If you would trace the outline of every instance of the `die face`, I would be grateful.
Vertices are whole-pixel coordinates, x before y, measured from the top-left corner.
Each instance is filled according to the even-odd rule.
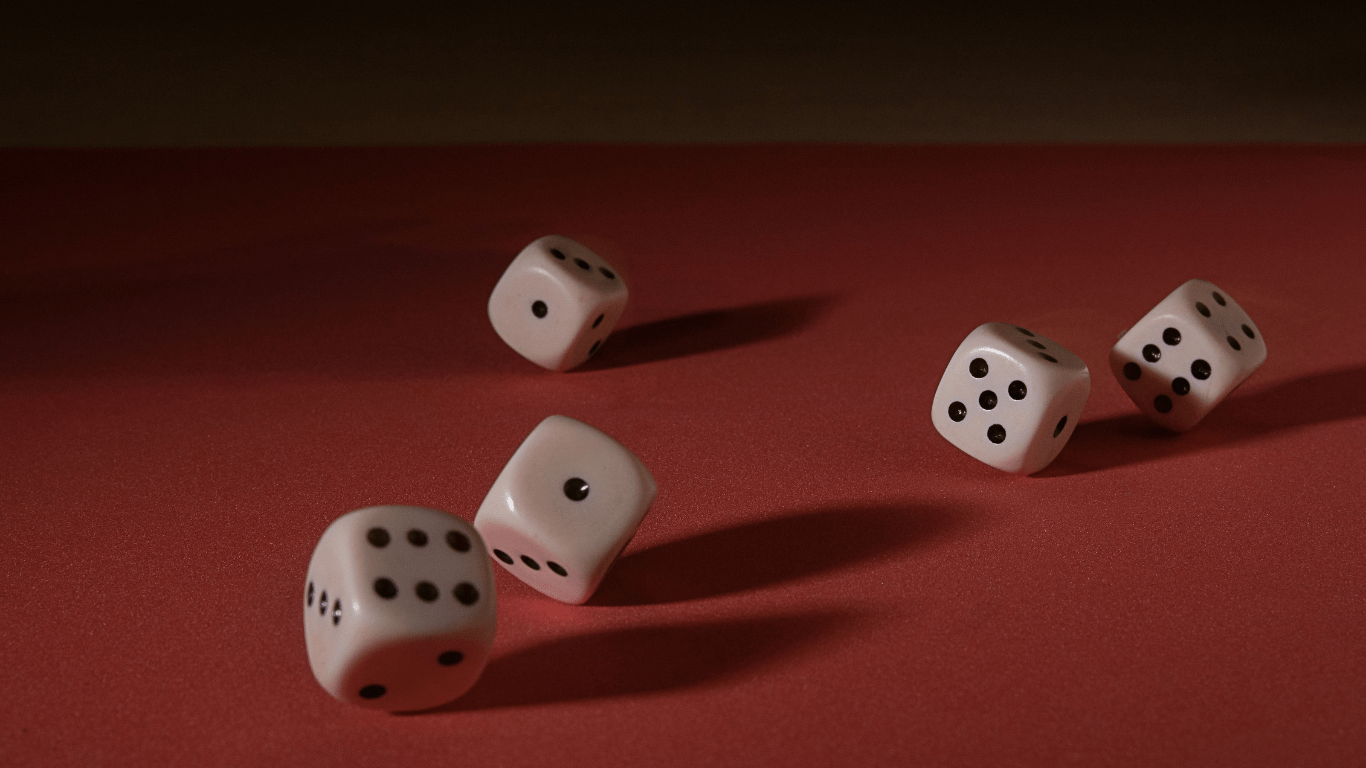
[[[488,311],[493,328],[509,346],[532,362],[549,369],[563,371],[578,366],[596,353],[619,319],[626,305],[628,291],[624,281],[606,261],[581,244],[560,236],[546,236],[535,241],[522,250],[505,271],[490,296]]]
[[[1090,391],[1090,372],[1080,358],[1056,342],[1015,325],[989,322],[971,332],[952,357],[934,396],[931,421],[945,439],[974,458],[1004,471],[1028,475],[1044,468],[1057,456],[1075,429]]]
[[[1179,433],[1193,427],[1266,360],[1266,349],[1260,330],[1228,294],[1208,281],[1190,280],[1175,290],[1122,336],[1111,350],[1110,364],[1117,381],[1142,412],[1158,424]]]
[[[540,592],[562,602],[581,604],[590,598],[610,566],[634,534],[656,495],[657,487],[648,470],[629,450],[601,431],[565,416],[551,416],[539,424],[518,448],[493,485],[473,521],[499,565]]]
[[[471,525],[442,511],[415,507],[387,506],[358,509],[337,519],[322,535],[310,562],[304,597],[305,638],[311,669],[321,685],[336,698],[365,707],[396,711],[428,708],[456,698],[474,684],[486,663],[495,632],[496,604],[493,576],[481,537]]]
[[[396,640],[367,647],[363,653],[339,671],[336,697],[354,705],[394,712],[410,712],[428,709],[452,701],[465,693],[474,685],[487,663],[492,642],[472,632],[458,632],[439,635]]]

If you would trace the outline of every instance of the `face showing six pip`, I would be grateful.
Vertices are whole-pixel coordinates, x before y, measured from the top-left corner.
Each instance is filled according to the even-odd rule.
[[[1115,377],[1138,406],[1161,425],[1179,431],[1190,428],[1265,359],[1265,344],[1249,317],[1221,290],[1206,281],[1192,280],[1174,292],[1121,338],[1110,354]]]
[[[408,507],[377,507],[352,512],[335,521],[319,540],[304,588],[305,629],[310,662],[322,686],[340,698],[368,700],[385,709],[391,700],[408,698],[406,690],[396,697],[391,694],[406,683],[390,669],[385,680],[368,680],[353,690],[338,688],[343,677],[354,675],[358,658],[365,650],[397,641],[431,641],[443,646],[428,658],[432,670],[416,659],[410,677],[459,666],[468,656],[483,657],[481,635],[492,636],[494,601],[491,572],[479,536],[467,524],[439,511]]]

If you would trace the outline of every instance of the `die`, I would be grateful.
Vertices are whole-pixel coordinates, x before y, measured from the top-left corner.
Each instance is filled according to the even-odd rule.
[[[1244,311],[1226,292],[1208,281],[1192,279],[1177,288],[1120,337],[1110,352],[1110,364],[1117,381],[1141,411],[1158,424],[1176,432],[1184,432],[1197,424],[1265,361],[1267,350],[1260,331]]]
[[[308,567],[304,598],[305,641],[310,665],[317,681],[335,698],[360,706],[391,711],[409,711],[429,708],[459,697],[475,683],[486,664],[495,633],[496,605],[493,575],[481,536],[468,523],[439,510],[408,506],[374,506],[350,512],[336,519],[321,536]]]
[[[959,346],[942,377],[932,403],[932,422],[943,438],[976,459],[1007,472],[1030,474],[1042,470],[1059,454],[1075,428],[1090,392],[1090,373],[1082,360],[1057,342],[1010,323],[991,322],[975,328]]]
[[[473,525],[482,534],[498,563],[519,579],[553,599],[580,605],[589,599],[618,555],[626,547],[656,497],[657,484],[641,461],[613,438],[586,424],[564,416],[552,415],[541,422],[526,438],[499,475],[476,514]]]
[[[488,313],[495,332],[514,350],[536,364],[551,370],[565,371],[580,365],[596,353],[619,319],[627,303],[628,291],[623,278],[599,256],[583,245],[562,236],[548,236],[537,239],[527,246],[513,259],[490,295]]]

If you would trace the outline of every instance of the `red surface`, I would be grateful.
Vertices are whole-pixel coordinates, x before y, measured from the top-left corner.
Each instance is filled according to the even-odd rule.
[[[468,149],[0,152],[0,460],[4,525],[0,756],[7,765],[92,763],[582,765],[840,764],[1343,765],[1366,762],[1366,343],[1366,148],[671,148],[556,147]],[[388,717],[335,703],[311,679],[304,652],[299,591],[311,549],[330,519],[376,502],[433,505],[469,518],[524,434],[551,412],[582,419],[619,438],[652,469],[661,494],[634,541],[589,607],[559,606],[499,573],[500,628],[493,662],[472,693],[440,713]],[[927,410],[943,366],[966,332],[986,320],[1014,321],[1067,344],[1091,365],[1095,386],[1082,425],[1054,465],[1034,478],[1010,477],[970,460],[935,434]],[[1176,438],[1148,429],[1107,371],[1106,354],[1117,335],[1183,280],[1213,279],[1252,314],[1269,343],[1269,361],[1201,426]],[[551,375],[505,349],[485,318],[485,299],[504,266],[525,242],[552,231],[584,239],[627,274],[633,297],[622,325],[587,371]]]

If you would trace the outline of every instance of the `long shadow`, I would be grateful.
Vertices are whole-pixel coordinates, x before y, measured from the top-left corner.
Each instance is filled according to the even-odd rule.
[[[966,511],[943,507],[890,506],[819,510],[741,525],[647,548],[624,556],[614,566],[589,604],[615,606],[674,603],[754,590],[846,567],[879,556],[961,532],[970,523]]]
[[[603,353],[587,362],[579,370],[601,370],[683,357],[742,346],[795,333],[823,314],[836,301],[833,295],[811,295],[701,312],[654,321],[615,331],[603,346]]]
[[[1080,424],[1066,447],[1052,465],[1036,476],[1041,477],[1073,475],[1193,453],[1225,445],[1257,439],[1283,431],[1320,424],[1366,417],[1366,366],[1319,373],[1291,380],[1268,389],[1241,397],[1234,395],[1221,404],[1197,426],[1183,434],[1174,434],[1153,424],[1139,413]]]
[[[715,683],[735,676],[755,666],[798,651],[857,619],[851,615],[817,613],[799,615],[704,622],[692,624],[617,629],[547,641],[491,660],[475,687],[460,699],[420,714],[471,711],[646,694]]]

